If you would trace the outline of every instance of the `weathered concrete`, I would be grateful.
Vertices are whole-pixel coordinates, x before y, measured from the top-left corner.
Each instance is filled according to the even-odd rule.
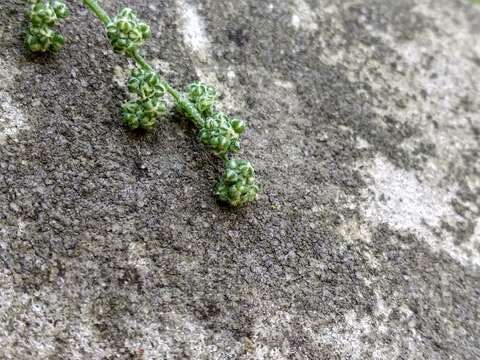
[[[196,141],[194,128],[171,113],[152,134],[131,134],[121,127],[119,105],[125,98],[126,61],[109,50],[99,24],[77,1],[72,6],[73,16],[62,29],[70,41],[56,57],[32,57],[21,46],[24,6],[21,0],[2,0],[0,8],[0,359],[480,359],[480,40],[480,7],[458,0],[270,0],[220,0],[109,1],[106,6],[112,11],[126,4],[136,9],[153,25],[154,37],[144,51],[158,69],[179,87],[199,77],[211,82],[224,92],[224,109],[244,116],[250,126],[243,142],[242,156],[255,163],[263,191],[256,204],[235,211],[216,205],[210,191],[221,171],[221,163]]]

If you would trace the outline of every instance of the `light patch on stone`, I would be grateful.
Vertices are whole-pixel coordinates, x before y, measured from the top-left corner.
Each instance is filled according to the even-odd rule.
[[[235,71],[231,70],[230,69],[227,73],[227,78],[230,80],[232,80],[236,78],[236,76]]]
[[[324,314],[316,314],[312,311],[307,319],[296,314],[283,311],[274,311],[256,319],[251,332],[252,351],[250,355],[252,359],[287,359],[293,356],[291,345],[285,342],[291,330],[301,326],[301,335],[314,347],[318,349],[328,348],[328,354],[336,358],[357,360],[366,359],[373,359],[378,360],[389,359],[393,360],[400,359],[400,355],[408,355],[407,359],[412,359],[417,353],[418,349],[422,347],[422,340],[416,332],[413,312],[404,304],[392,304],[382,297],[379,292],[375,291],[376,301],[372,303],[372,313],[361,314],[353,309],[347,311],[334,321],[326,322]],[[393,340],[388,342],[372,341],[372,339],[379,339],[386,334]],[[389,315],[395,310],[397,315],[395,319],[391,320]],[[400,352],[405,348],[410,349],[407,354]],[[408,322],[408,330],[400,325]]]
[[[0,277],[0,359],[17,359],[24,358],[25,354],[33,351],[32,356],[37,359],[44,359],[49,358],[54,355],[55,350],[54,337],[56,331],[55,326],[53,321],[49,321],[47,305],[36,300],[41,298],[14,289],[13,282],[11,275],[1,271]]]
[[[389,106],[375,109],[381,115],[390,115],[399,121],[417,127],[416,135],[404,141],[401,145],[408,153],[413,154],[425,144],[434,144],[434,153],[423,157],[424,163],[421,170],[415,171],[415,175],[422,184],[427,184],[438,193],[449,194],[444,200],[442,208],[447,209],[452,199],[470,211],[466,215],[471,221],[478,222],[478,204],[460,197],[454,193],[460,189],[459,181],[463,181],[473,193],[480,191],[480,182],[475,174],[480,170],[480,162],[467,163],[464,155],[473,154],[478,148],[478,141],[470,126],[480,123],[480,102],[476,95],[480,86],[480,68],[471,59],[480,57],[480,44],[476,36],[467,30],[470,26],[463,12],[454,12],[447,16],[426,4],[419,3],[413,11],[435,23],[436,27],[442,29],[441,34],[429,28],[424,29],[421,35],[409,41],[398,41],[390,31],[385,32],[371,29],[372,34],[380,38],[400,55],[395,60],[398,71],[391,71],[387,66],[377,65],[376,70],[384,80],[399,91],[399,96],[405,99],[404,108],[399,108],[393,101]],[[480,240],[478,235],[474,235],[460,244],[456,244],[455,235],[437,227],[436,232],[440,234],[440,239],[435,240],[434,234],[424,234],[424,238],[433,246],[445,250],[453,257],[463,264],[480,265]],[[451,209],[440,218],[453,228],[464,220]],[[455,179],[456,173],[464,174],[462,179]],[[374,83],[382,84],[378,77]],[[369,72],[363,72],[366,79]],[[411,96],[416,96],[415,100],[410,100]]]
[[[407,333],[401,330],[397,325],[409,321],[413,314],[406,305],[391,305],[375,290],[376,301],[373,305],[373,313],[361,315],[353,309],[344,313],[344,320],[326,325],[314,331],[308,326],[304,326],[304,331],[308,334],[312,343],[327,345],[334,349],[336,355],[342,358],[356,360],[368,358],[375,360],[389,359],[393,360],[400,359],[400,355],[405,356],[408,360],[416,356],[418,347],[421,347],[422,340],[416,332],[414,328],[409,325],[409,329]],[[368,339],[379,339],[386,334],[393,340],[386,342],[378,341],[372,342]],[[399,319],[390,322],[389,317],[396,307]],[[405,347],[410,350],[406,352],[401,349]]]
[[[469,241],[456,245],[453,235],[441,229],[442,221],[449,222],[461,220],[450,204],[455,197],[455,187],[448,191],[425,182],[420,182],[413,172],[409,172],[396,167],[385,159],[381,157],[376,157],[371,164],[365,167],[365,177],[368,187],[363,194],[366,199],[364,215],[365,219],[375,225],[387,224],[395,230],[412,232],[428,243],[434,251],[444,251],[463,265],[480,265],[480,253],[478,249],[478,239],[472,237]]]
[[[372,146],[368,141],[363,138],[359,136],[357,136],[356,139],[356,148],[361,150],[366,149],[368,149],[372,147]]]
[[[274,314],[256,319],[252,331],[252,339],[251,339],[253,346],[251,355],[253,359],[271,359],[286,360],[287,358],[285,349],[281,347],[276,347],[267,345],[268,343],[272,343],[271,339],[279,339],[284,338],[283,330],[289,328],[292,322],[292,316],[290,313],[283,311],[279,311]]]
[[[18,69],[4,60],[0,59],[0,144],[4,143],[7,138],[14,137],[19,130],[26,127],[26,120],[23,113],[15,102],[8,93],[8,90],[12,87],[14,76],[18,73]]]
[[[456,194],[466,185],[474,193],[480,191],[480,183],[474,169],[480,172],[480,162],[467,162],[464,156],[474,154],[479,146],[471,125],[480,123],[480,102],[477,95],[480,85],[480,68],[471,59],[480,58],[480,44],[477,37],[472,33],[464,12],[453,12],[446,16],[440,11],[424,3],[419,3],[412,11],[435,23],[436,27],[442,29],[441,34],[429,27],[407,40],[399,41],[394,26],[377,29],[362,16],[357,19],[365,29],[393,50],[391,54],[385,53],[386,59],[378,60],[376,46],[359,43],[354,46],[346,46],[343,34],[346,30],[337,4],[320,8],[317,13],[320,22],[329,19],[328,39],[332,46],[323,45],[318,60],[332,66],[342,66],[345,76],[353,83],[367,83],[375,94],[391,94],[384,97],[372,97],[368,110],[377,114],[370,119],[380,127],[386,127],[385,117],[389,116],[400,124],[406,124],[418,131],[399,145],[413,158],[418,158],[423,168],[407,173],[399,171],[405,182],[420,192],[408,194],[400,204],[400,193],[391,199],[371,210],[369,216],[372,223],[384,221],[403,231],[412,230],[436,249],[445,251],[464,265],[480,264],[479,243],[478,237],[474,236],[458,245],[454,233],[449,233],[441,227],[442,220],[454,229],[465,220],[456,214],[450,203],[454,201],[471,210],[464,216],[471,221],[478,221],[478,205]],[[358,149],[371,148],[368,139],[358,139]],[[383,190],[387,190],[389,180],[385,178]],[[425,145],[430,145],[431,153],[424,152]],[[391,180],[398,190],[400,180]],[[462,105],[466,98],[470,108]],[[404,204],[414,200],[410,207]],[[402,210],[408,215],[402,219]]]
[[[357,246],[359,242],[363,242],[367,244],[370,244],[372,240],[372,234],[368,224],[357,220],[353,218],[349,220],[344,218],[344,220],[337,230],[339,234],[344,240],[346,244]],[[372,247],[368,246],[362,251],[362,255],[366,265],[371,269],[380,269],[381,265],[375,254]],[[339,246],[339,251],[348,251],[343,248],[345,244],[341,243]],[[362,279],[365,280],[368,282],[368,279]],[[365,284],[368,286],[370,284]]]
[[[295,89],[296,85],[292,82],[279,79],[275,79],[274,81],[274,85],[280,87],[284,89],[291,90]]]
[[[70,333],[74,335],[74,339],[70,342],[69,353],[69,358],[73,360],[81,360],[87,357],[92,359],[97,358],[107,358],[115,355],[116,351],[112,349],[104,349],[98,337],[94,328],[94,324],[89,319],[87,313],[85,318],[72,321],[70,325]]]
[[[414,230],[424,236],[430,233],[425,225],[432,227],[438,227],[442,218],[446,216],[456,216],[448,203],[453,199],[453,194],[444,192],[419,182],[413,173],[396,167],[381,157],[377,157],[374,161],[369,173],[371,177],[369,189],[373,196],[369,205],[364,214],[367,219],[377,224],[386,223],[398,230]]]
[[[126,346],[130,349],[141,351],[145,359],[156,359],[160,357],[167,359],[176,358],[181,355],[193,359],[199,359],[204,357],[204,354],[209,354],[212,359],[232,358],[237,354],[242,352],[243,344],[239,341],[233,339],[228,331],[216,331],[206,328],[197,320],[193,316],[185,314],[169,313],[162,313],[162,323],[151,323],[137,322],[135,319],[131,318],[126,321],[126,326],[140,335],[137,339],[132,338],[126,339]],[[173,350],[179,342],[182,343],[183,351],[182,355]],[[155,313],[155,318],[159,315]]]
[[[113,79],[116,84],[121,88],[126,88],[127,82],[130,76],[130,73],[131,69],[115,65],[114,68],[114,72]]]
[[[315,13],[307,3],[303,0],[292,0],[292,4],[291,9],[292,13],[291,22],[292,26],[296,29],[300,29],[308,31],[314,31],[318,30],[317,18]]]
[[[480,244],[480,219],[477,219],[477,221],[475,229],[473,236],[473,239],[474,237],[476,243]]]
[[[347,220],[342,222],[338,229],[340,235],[344,238],[346,242],[352,244],[361,241],[367,243],[371,243],[371,233],[367,225],[353,218],[354,219]]]
[[[205,21],[198,12],[197,7],[185,0],[176,0],[177,10],[179,14],[179,28],[183,35],[184,42],[191,51],[191,59],[195,67],[196,72],[200,80],[216,88],[224,96],[221,104],[222,110],[229,111],[236,111],[245,105],[232,96],[229,90],[228,86],[218,80],[217,75],[220,72],[218,64],[213,59],[211,55],[211,45],[207,31],[207,27]],[[229,69],[225,71],[227,76],[234,70]]]
[[[154,58],[151,62],[154,68],[162,74],[171,74],[173,71],[170,63],[157,58],[155,60]]]
[[[7,93],[3,92],[0,92],[0,144],[4,142],[8,137],[14,137],[17,132],[22,128],[26,127],[26,121],[23,113]]]
[[[382,112],[379,108],[380,114],[391,115],[403,122],[407,122],[418,127],[418,134],[403,143],[401,147],[412,152],[422,144],[429,143],[435,144],[436,157],[429,157],[424,172],[416,174],[420,177],[431,180],[440,178],[449,174],[452,170],[451,165],[463,165],[462,155],[478,148],[477,141],[470,125],[480,123],[480,103],[476,95],[480,86],[480,68],[470,59],[480,56],[480,47],[477,37],[464,30],[469,26],[464,14],[460,11],[450,16],[440,16],[441,13],[425,4],[420,4],[413,8],[415,12],[435,22],[437,27],[442,29],[441,35],[430,29],[425,29],[423,34],[412,41],[403,42],[396,40],[393,34],[372,30],[372,33],[380,38],[400,55],[396,62],[399,71],[395,73],[386,68],[378,67],[378,71],[382,73],[383,78],[397,88],[405,99],[413,95],[417,96],[416,101],[406,100],[402,110],[393,104]],[[460,106],[464,98],[472,102],[472,110],[468,111]],[[426,99],[420,98],[421,91],[426,94]],[[433,119],[436,125],[431,124]]]
[[[138,243],[132,243],[129,245],[128,258],[128,264],[136,268],[140,275],[146,276],[149,274],[150,270],[153,266],[150,259],[147,255],[147,252],[145,248],[144,244]]]
[[[199,14],[196,7],[183,0],[176,0],[177,5],[180,16],[180,22],[185,44],[203,60],[206,60],[209,55],[208,53],[210,46],[210,42],[206,30],[206,25],[204,19]]]

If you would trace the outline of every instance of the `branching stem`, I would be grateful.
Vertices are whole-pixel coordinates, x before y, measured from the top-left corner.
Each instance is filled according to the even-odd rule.
[[[216,109],[215,102],[218,96],[214,88],[200,82],[195,82],[188,87],[187,95],[178,91],[164,79],[155,72],[153,68],[140,54],[139,48],[150,35],[150,27],[138,18],[132,9],[125,8],[116,16],[112,20],[97,0],[83,0],[84,5],[94,13],[106,28],[107,36],[114,51],[123,54],[132,60],[136,65],[128,82],[129,92],[137,97],[122,105],[124,124],[133,129],[149,129],[154,126],[156,118],[161,112],[165,111],[165,106],[161,98],[167,91],[173,98],[178,110],[184,114],[199,130],[199,137],[202,142],[207,145],[224,161],[226,169],[215,189],[215,194],[220,200],[228,203],[233,206],[239,206],[255,200],[259,189],[255,181],[255,170],[248,160],[230,159],[231,153],[237,152],[240,147],[240,136],[245,130],[246,124],[241,120],[233,118]]]
[[[189,118],[198,128],[202,127],[204,120],[192,103],[183,96],[164,79],[159,76],[162,84],[170,95],[172,96],[177,104],[185,113]],[[106,27],[110,21],[110,17],[107,13],[96,0],[83,0],[84,4],[94,13]],[[146,70],[154,71],[153,69],[145,60],[137,50],[129,57],[140,67]]]

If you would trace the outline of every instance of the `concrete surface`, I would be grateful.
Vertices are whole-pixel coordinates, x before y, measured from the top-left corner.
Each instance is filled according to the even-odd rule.
[[[110,12],[129,4],[152,24],[154,37],[143,50],[159,71],[179,88],[200,77],[222,90],[224,110],[243,116],[249,124],[241,155],[255,164],[263,191],[257,203],[235,211],[216,205],[211,190],[221,171],[221,163],[197,141],[194,129],[183,119],[169,113],[152,134],[131,134],[121,126],[119,105],[127,96],[124,84],[128,69],[127,61],[109,50],[99,22],[76,1],[70,1],[73,15],[62,29],[69,41],[58,56],[30,56],[22,47],[24,1],[2,0],[0,10],[0,359],[457,359],[480,359],[480,6],[457,0],[233,0],[140,0],[104,1]]]

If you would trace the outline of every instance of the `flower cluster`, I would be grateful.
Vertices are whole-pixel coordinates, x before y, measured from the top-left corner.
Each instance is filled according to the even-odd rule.
[[[157,74],[153,71],[142,69],[134,69],[128,82],[128,88],[130,93],[136,98],[122,105],[124,125],[132,129],[138,128],[147,130],[152,128],[156,124],[156,120],[166,109],[162,98],[165,93],[165,88]]]
[[[215,194],[217,195],[220,201],[226,202],[233,206],[240,206],[255,200],[259,189],[255,181],[255,171],[251,163],[245,160],[238,160],[234,159],[226,162],[226,169],[224,174],[217,185]]]
[[[132,10],[128,8],[124,8],[121,12],[108,23],[107,27],[107,35],[113,48],[116,52],[131,56],[137,52],[139,47],[150,37],[150,27],[144,22],[140,20]]]
[[[30,25],[26,35],[25,42],[27,47],[34,52],[45,52],[51,50],[55,52],[59,50],[64,45],[64,37],[60,34],[52,29],[59,24],[61,20],[65,18],[69,15],[69,11],[66,5],[62,2],[57,0],[53,1],[49,0],[33,0],[28,16],[30,21]]]
[[[226,169],[224,174],[217,185],[215,193],[220,200],[228,203],[233,206],[239,206],[256,199],[256,195],[259,189],[255,182],[255,174],[253,166],[247,161],[243,160],[229,159],[229,154],[238,152],[240,148],[240,137],[245,131],[246,127],[245,123],[241,120],[233,118],[222,112],[216,110],[216,102],[218,95],[214,88],[200,82],[195,82],[188,87],[187,92],[188,100],[202,116],[203,121],[200,125],[199,134],[201,141],[212,148],[213,152],[225,161]]]
[[[234,119],[221,112],[217,112],[213,116],[206,119],[200,131],[200,138],[203,143],[210,146],[215,154],[225,159],[228,153],[236,153],[240,148],[240,135],[244,132],[246,127],[244,122],[238,119]]]
[[[241,120],[232,118],[226,114],[216,110],[216,102],[218,95],[214,88],[201,82],[194,82],[188,87],[187,92],[188,99],[194,106],[202,116],[204,120],[200,127],[200,138],[203,143],[210,146],[217,155],[223,158],[227,157],[228,153],[233,153],[238,151],[240,147],[240,137],[246,128],[245,123]]]
[[[202,116],[212,116],[215,111],[215,103],[218,97],[216,90],[212,87],[205,84],[201,82],[194,82],[188,87],[187,92],[188,96],[188,100],[192,102]]]

